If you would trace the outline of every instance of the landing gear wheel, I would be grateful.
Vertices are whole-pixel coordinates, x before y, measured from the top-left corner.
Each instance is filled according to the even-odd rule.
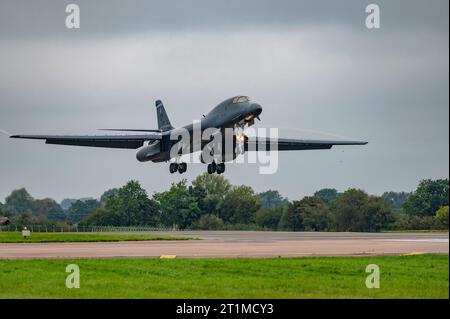
[[[172,174],[176,172],[179,168],[178,169],[178,164],[176,163],[170,163],[169,168],[170,173]]]
[[[181,174],[185,172],[186,172],[187,168],[187,164],[184,162],[183,162],[179,164],[178,167],[178,172]]]
[[[217,163],[217,167],[216,170],[217,174],[221,174],[225,172],[225,165],[224,163],[220,163],[218,165]]]
[[[208,164],[207,169],[208,173],[211,174],[215,173],[217,168],[216,163],[213,162],[213,163]]]

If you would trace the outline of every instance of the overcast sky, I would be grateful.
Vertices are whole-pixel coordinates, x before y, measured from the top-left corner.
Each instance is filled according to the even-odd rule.
[[[282,136],[328,139],[341,136],[370,141],[367,146],[335,147],[331,150],[286,152],[280,153],[278,173],[271,175],[260,175],[256,164],[229,164],[225,175],[233,184],[248,184],[258,192],[275,188],[290,199],[297,199],[324,187],[333,187],[341,191],[354,186],[376,195],[388,190],[411,191],[424,178],[449,178],[449,82],[448,1],[372,1],[381,7],[381,29],[370,30],[365,27],[365,8],[371,1],[222,0],[154,1],[75,1],[81,8],[81,29],[71,31],[65,27],[65,1],[34,1],[0,0],[0,202],[15,188],[26,187],[35,198],[99,197],[105,189],[121,186],[131,179],[139,180],[150,195],[184,178],[191,180],[206,170],[205,164],[190,165],[186,174],[168,174],[168,164],[140,163],[135,159],[135,151],[46,145],[41,141],[10,140],[5,133],[55,134],[66,133],[96,133],[97,127],[157,128],[154,100],[162,98],[173,126],[186,124],[230,96],[245,94],[264,107],[258,127],[278,127]]]

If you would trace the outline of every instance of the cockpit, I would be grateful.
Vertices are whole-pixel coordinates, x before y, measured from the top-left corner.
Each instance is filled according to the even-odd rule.
[[[248,96],[238,96],[234,98],[232,102],[234,104],[246,102],[249,102],[250,100]]]

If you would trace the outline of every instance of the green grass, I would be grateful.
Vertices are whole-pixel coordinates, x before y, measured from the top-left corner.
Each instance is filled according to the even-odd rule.
[[[449,298],[449,262],[448,255],[417,255],[413,256],[342,257],[279,258],[273,259],[90,259],[68,260],[0,260],[0,298]],[[365,285],[366,274],[365,269],[368,264],[377,264],[381,271],[381,289],[368,289]],[[69,289],[65,287],[66,276],[65,267],[72,262],[80,267],[80,289]]]
[[[106,242],[129,241],[167,240],[182,240],[193,239],[193,238],[158,235],[127,234],[119,234],[109,233],[105,234],[93,233],[45,233],[33,232],[29,238],[23,238],[21,232],[0,232],[0,243],[36,243],[59,242]]]

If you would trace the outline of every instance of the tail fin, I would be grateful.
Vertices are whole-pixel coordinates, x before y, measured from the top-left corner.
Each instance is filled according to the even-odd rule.
[[[158,126],[159,130],[163,131],[167,131],[173,129],[173,128],[168,117],[163,104],[161,100],[157,100],[155,103],[156,107],[158,122]]]

